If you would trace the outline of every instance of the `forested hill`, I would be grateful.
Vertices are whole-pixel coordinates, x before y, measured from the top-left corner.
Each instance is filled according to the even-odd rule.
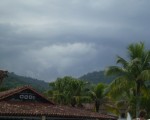
[[[49,86],[47,82],[40,80],[28,77],[21,76],[17,75],[14,73],[8,73],[8,77],[4,79],[4,80],[1,86],[0,85],[0,90],[3,89],[9,89],[14,88],[20,86],[29,85],[36,89],[37,90],[42,92],[49,89]],[[100,82],[105,83],[110,83],[113,79],[113,77],[107,77],[104,75],[104,71],[98,71],[100,72],[94,71],[96,72],[92,72],[87,74],[80,77],[79,79],[84,80],[86,80],[90,82],[91,83],[92,83],[96,84]]]
[[[96,84],[100,82],[105,83],[109,83],[115,78],[113,77],[108,77],[104,75],[104,71],[97,71],[99,72],[96,71],[94,72],[88,73],[80,77],[79,79],[86,80],[91,83],[92,83]]]
[[[4,79],[4,80],[1,86],[1,90],[2,88],[5,89],[3,88],[7,89],[14,88],[20,86],[29,85],[36,89],[37,90],[42,92],[48,89],[49,87],[47,82],[40,80],[35,79],[28,77],[20,76],[13,73],[8,73],[8,77]]]

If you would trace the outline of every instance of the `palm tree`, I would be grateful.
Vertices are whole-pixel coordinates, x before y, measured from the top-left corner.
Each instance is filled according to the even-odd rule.
[[[74,105],[81,106],[82,106],[82,100],[84,103],[84,101],[89,99],[90,97],[87,96],[86,93],[87,92],[85,88],[87,87],[85,87],[87,83],[85,81],[79,80],[75,78],[73,78],[69,76],[66,76],[62,78],[56,78],[58,79],[54,82],[52,82],[49,84],[51,88],[52,89],[48,91],[49,95],[50,98],[59,104],[65,104],[69,105],[70,104],[74,107],[76,106]]]
[[[99,112],[100,107],[106,107],[106,105],[109,101],[108,97],[106,96],[105,89],[107,86],[105,84],[99,83],[99,84],[95,86],[93,90],[90,91],[91,96],[94,101],[95,107],[96,112]]]
[[[137,99],[136,106],[136,117],[138,116],[138,112],[140,108],[140,101],[142,93],[142,89],[146,89],[146,81],[150,80],[150,52],[148,49],[147,51],[143,42],[139,42],[141,43],[131,44],[129,45],[127,51],[128,49],[128,55],[129,59],[127,60],[119,56],[117,56],[117,64],[121,64],[118,66],[111,66],[106,69],[105,72],[106,75],[116,75],[116,77],[113,82],[112,82],[110,86],[111,86],[112,90],[120,92],[125,90],[128,89],[132,90],[133,93],[135,90],[136,101]]]

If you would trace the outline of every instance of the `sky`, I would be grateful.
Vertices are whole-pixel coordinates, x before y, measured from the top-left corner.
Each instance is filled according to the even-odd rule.
[[[150,0],[0,0],[0,69],[16,73],[16,74],[39,79],[44,80],[48,82],[56,80],[59,77],[68,76],[79,77],[90,72],[104,70],[107,66],[116,65],[115,61],[117,55],[124,57],[127,57],[127,46],[132,43],[143,41],[148,49],[150,48]]]

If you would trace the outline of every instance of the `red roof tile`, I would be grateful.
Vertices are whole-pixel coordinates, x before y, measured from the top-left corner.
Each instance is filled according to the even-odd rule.
[[[8,115],[28,116],[37,116],[42,115],[54,117],[64,117],[83,118],[101,118],[106,119],[110,118],[112,119],[116,119],[115,117],[107,115],[99,114],[94,112],[90,112],[88,111],[82,110],[75,108],[64,106],[53,105],[41,103],[37,103],[23,102],[16,102],[6,101],[8,102],[2,101],[4,102],[0,102],[0,114],[1,116]]]

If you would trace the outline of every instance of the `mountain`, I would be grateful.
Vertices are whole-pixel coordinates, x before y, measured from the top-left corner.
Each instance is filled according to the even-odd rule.
[[[4,80],[1,86],[0,87],[0,91],[2,90],[9,89],[21,86],[28,85],[32,86],[34,88],[40,92],[43,92],[49,89],[49,86],[47,82],[40,80],[29,77],[22,76],[16,75],[16,74],[12,72],[13,73],[8,73],[8,77],[4,79]],[[89,73],[88,73],[80,77],[79,79],[84,80],[85,80],[91,83],[96,84],[100,82],[108,84],[109,83],[113,80],[114,77],[107,77],[104,75],[104,71],[97,71]]]
[[[96,84],[100,82],[108,84],[109,83],[115,78],[113,77],[109,77],[104,75],[104,71],[93,71],[95,72],[88,73],[80,77],[79,79],[86,80],[91,83],[92,83]]]
[[[28,77],[21,76],[17,75],[14,73],[8,73],[8,77],[4,79],[4,80],[1,86],[2,86],[1,89],[5,89],[3,88],[8,89],[13,88],[25,85],[29,85],[36,89],[37,90],[41,92],[46,91],[44,90],[48,90],[49,86],[47,82],[40,80]]]

